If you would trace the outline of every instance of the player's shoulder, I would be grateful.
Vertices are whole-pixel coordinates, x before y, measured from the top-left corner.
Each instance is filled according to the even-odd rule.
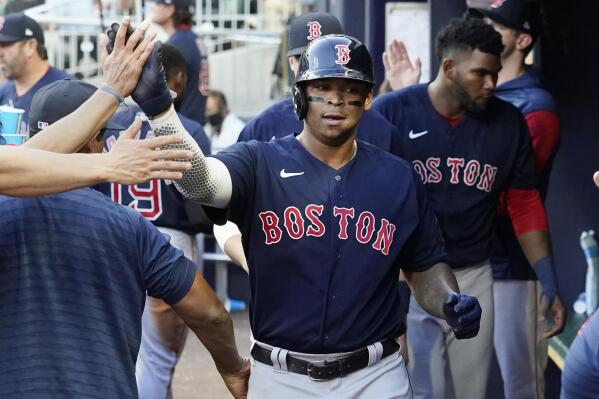
[[[15,90],[15,84],[13,80],[7,80],[7,81],[0,85],[0,101],[11,92]]]
[[[269,141],[275,138],[284,137],[292,133],[298,133],[302,127],[302,122],[297,119],[291,99],[285,99],[270,106],[254,118],[247,123],[240,134],[239,141],[248,141],[252,140]]]
[[[387,169],[389,174],[393,174],[399,172],[412,174],[412,166],[407,160],[382,149],[375,145],[361,140],[357,140],[359,151],[367,158],[369,162],[373,162],[378,168]]]
[[[412,101],[416,98],[420,98],[427,93],[427,84],[415,84],[417,85],[412,85],[399,90],[392,91],[384,94],[376,98],[374,102],[377,106],[397,106],[398,103],[408,103]]]
[[[523,117],[522,113],[518,107],[510,102],[496,96],[492,96],[484,113],[486,117],[496,120],[500,120],[504,119],[509,118],[521,119]]]
[[[371,109],[362,115],[362,121],[370,127],[377,129],[392,130],[396,130],[393,124],[383,116],[380,112],[375,109]]]

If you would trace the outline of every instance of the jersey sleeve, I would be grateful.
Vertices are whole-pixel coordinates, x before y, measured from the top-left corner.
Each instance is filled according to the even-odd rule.
[[[136,233],[138,256],[143,277],[148,295],[162,299],[169,304],[175,304],[181,300],[190,289],[195,277],[196,265],[184,256],[183,252],[171,245],[168,238],[137,212],[129,208],[123,207],[128,214],[133,223]]]
[[[549,161],[557,149],[559,138],[560,125],[558,116],[552,111],[539,110],[528,113],[525,117],[532,140],[532,144],[534,152],[536,170],[539,172],[543,171]]]
[[[399,122],[403,119],[401,106],[399,106],[400,101],[396,99],[397,93],[399,92],[392,92],[381,96],[375,99],[373,103],[372,109],[377,112],[393,126],[393,128],[391,132],[390,147],[389,151],[393,154],[401,156],[402,154],[402,147],[400,133],[398,129]]]
[[[211,146],[210,141],[202,126],[198,123],[193,130],[189,132],[192,137],[198,144],[200,148],[205,155],[211,154]]]
[[[232,190],[231,199],[226,209],[219,209],[207,206],[203,206],[207,214],[215,224],[223,225],[228,219],[238,225],[242,225],[246,211],[251,205],[255,184],[255,154],[253,150],[258,142],[254,141],[248,143],[235,143],[213,156],[225,164],[230,174],[232,182]]]
[[[438,263],[447,261],[447,254],[442,234],[435,215],[427,200],[426,190],[420,178],[415,171],[412,171],[412,177],[418,209],[418,224],[401,251],[399,260],[402,269],[409,271],[423,271],[428,269]]]
[[[531,139],[528,128],[523,116],[519,114],[516,137],[518,141],[518,146],[515,161],[512,168],[508,182],[508,188],[521,190],[528,189],[532,189],[537,187],[537,176],[534,165],[534,155],[532,147]]]

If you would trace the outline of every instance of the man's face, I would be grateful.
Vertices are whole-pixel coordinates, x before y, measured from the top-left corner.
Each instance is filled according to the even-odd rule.
[[[4,75],[8,79],[15,79],[21,76],[24,72],[27,59],[24,49],[24,41],[18,41],[20,42],[6,43],[0,43],[0,67]]]
[[[504,59],[508,58],[516,49],[517,40],[520,34],[521,33],[516,30],[508,27],[504,25],[498,23],[494,21],[489,18],[484,18],[485,22],[492,26],[501,36],[504,49],[501,55],[501,58]]]
[[[174,101],[175,109],[179,107],[183,98],[187,82],[187,77],[185,71],[177,71],[167,76],[167,85],[170,90],[174,91],[177,95]]]
[[[161,4],[151,1],[150,4],[150,13],[152,21],[153,22],[159,25],[163,25],[168,22],[168,21],[172,16],[174,12],[174,5],[167,5]]]
[[[453,83],[453,93],[455,98],[464,109],[470,112],[477,113],[485,110],[491,97],[493,96],[497,82],[499,69],[501,69],[501,65],[499,57],[491,54],[482,52],[478,50],[470,52],[460,52],[454,58],[454,62],[453,71],[450,78]]]
[[[206,118],[212,127],[216,128],[216,130],[220,130],[223,121],[227,113],[224,104],[220,101],[218,97],[214,96],[208,96],[207,99],[205,113]]]
[[[340,145],[347,141],[353,133],[365,109],[369,109],[372,99],[372,92],[369,86],[359,81],[337,78],[325,78],[306,82],[304,86],[305,93],[308,99],[308,110],[305,120],[311,134],[324,144],[335,147]]]

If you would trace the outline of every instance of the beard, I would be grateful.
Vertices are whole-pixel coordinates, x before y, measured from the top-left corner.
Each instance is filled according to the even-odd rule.
[[[476,114],[479,113],[484,112],[487,108],[489,100],[488,98],[482,98],[478,100],[478,101],[469,94],[466,89],[462,81],[458,77],[453,81],[454,85],[454,95],[458,102],[467,112]]]

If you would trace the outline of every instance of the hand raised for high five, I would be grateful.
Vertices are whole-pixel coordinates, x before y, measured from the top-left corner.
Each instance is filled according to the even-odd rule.
[[[130,17],[124,17],[120,25],[117,24],[117,29],[114,35],[110,54],[104,56],[102,64],[104,84],[109,87],[124,98],[130,95],[137,85],[146,62],[152,53],[153,46],[152,42],[155,37],[155,33],[146,33],[149,27],[149,22],[145,22],[139,25],[130,35],[126,43],[125,37],[128,29],[130,29]],[[106,35],[102,35],[100,42],[100,48],[103,50],[110,41]]]
[[[131,95],[132,99],[136,102],[148,117],[152,118],[169,108],[172,103],[171,93],[167,86],[164,68],[162,62],[162,43],[158,40],[153,46],[151,55],[147,61],[143,66],[143,70]],[[135,31],[131,30],[129,26],[123,26],[124,24],[113,23],[107,33],[108,41],[106,45],[106,49],[109,53],[116,52],[121,41],[123,42],[125,47],[134,46],[139,41],[138,32],[145,31],[146,28],[141,29],[147,22],[143,22]],[[151,35],[147,35],[145,40]],[[156,36],[152,34],[152,39]]]
[[[403,42],[394,39],[389,45],[388,51],[383,52],[383,62],[388,82],[392,90],[398,90],[418,83],[421,77],[422,67],[420,59],[416,58],[413,65],[410,59],[407,50]]]

